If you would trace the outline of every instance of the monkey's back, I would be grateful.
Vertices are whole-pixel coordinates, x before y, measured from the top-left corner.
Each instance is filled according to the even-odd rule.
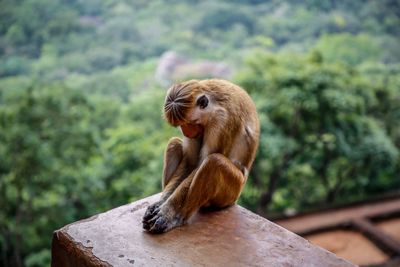
[[[253,101],[246,91],[237,85],[225,80],[216,79],[202,80],[200,82],[206,89],[218,102],[226,111],[228,117],[223,128],[224,133],[223,146],[223,153],[233,161],[239,161],[248,170],[250,169],[255,157],[259,142],[259,134],[260,130],[259,121],[255,105]]]

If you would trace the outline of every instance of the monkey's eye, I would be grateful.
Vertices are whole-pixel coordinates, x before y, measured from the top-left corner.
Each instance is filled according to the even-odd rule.
[[[208,105],[209,100],[208,99],[204,94],[203,97],[202,95],[199,99],[198,97],[196,104],[201,108],[199,109],[203,109],[207,107]]]

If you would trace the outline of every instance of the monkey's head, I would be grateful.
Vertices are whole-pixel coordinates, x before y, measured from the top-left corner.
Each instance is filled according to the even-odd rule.
[[[203,136],[204,129],[207,125],[209,114],[210,95],[207,92],[206,88],[196,80],[189,81],[174,85],[168,90],[164,106],[164,115],[169,124],[175,127],[179,126],[186,137],[191,138],[197,138]]]

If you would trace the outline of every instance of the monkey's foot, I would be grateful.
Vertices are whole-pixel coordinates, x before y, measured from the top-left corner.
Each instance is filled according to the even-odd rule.
[[[167,205],[163,205],[154,211],[154,215],[149,219],[145,221],[144,217],[143,223],[143,227],[151,233],[158,234],[166,232],[176,227],[180,226],[184,224],[184,218]]]

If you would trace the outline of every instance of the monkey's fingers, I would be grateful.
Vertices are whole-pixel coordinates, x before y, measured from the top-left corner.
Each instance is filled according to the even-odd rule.
[[[168,225],[168,221],[163,217],[161,216],[157,218],[153,224],[153,225],[149,230],[149,232],[156,234],[164,233],[163,232],[167,230]]]
[[[144,229],[148,231],[152,226],[151,224],[146,221],[144,221],[142,222],[143,226],[143,230]]]
[[[153,226],[155,222],[159,217],[159,216],[158,212],[157,214],[154,214],[153,217],[152,217],[147,220],[142,219],[144,220],[142,222],[143,224],[143,228],[146,230],[150,230]]]
[[[160,210],[160,203],[154,203],[154,204],[149,206],[146,211],[143,218],[143,221],[147,221],[154,217]]]
[[[143,221],[143,228],[149,232],[153,234],[160,234],[168,231],[173,228],[174,228],[183,224],[183,218],[180,217],[175,214],[171,216],[172,215],[165,214],[162,212],[157,213],[154,217],[147,221]]]
[[[159,214],[160,210],[161,202],[157,202],[149,206],[148,207],[146,211],[142,221],[143,227],[146,230],[150,230],[150,229],[153,225],[155,221],[158,217],[156,216]]]
[[[142,222],[143,224],[143,228],[148,231],[151,232],[156,232],[154,226],[154,225],[159,218],[160,218],[160,214],[155,214],[153,217],[147,220],[143,220]],[[158,226],[157,229],[159,228]]]

